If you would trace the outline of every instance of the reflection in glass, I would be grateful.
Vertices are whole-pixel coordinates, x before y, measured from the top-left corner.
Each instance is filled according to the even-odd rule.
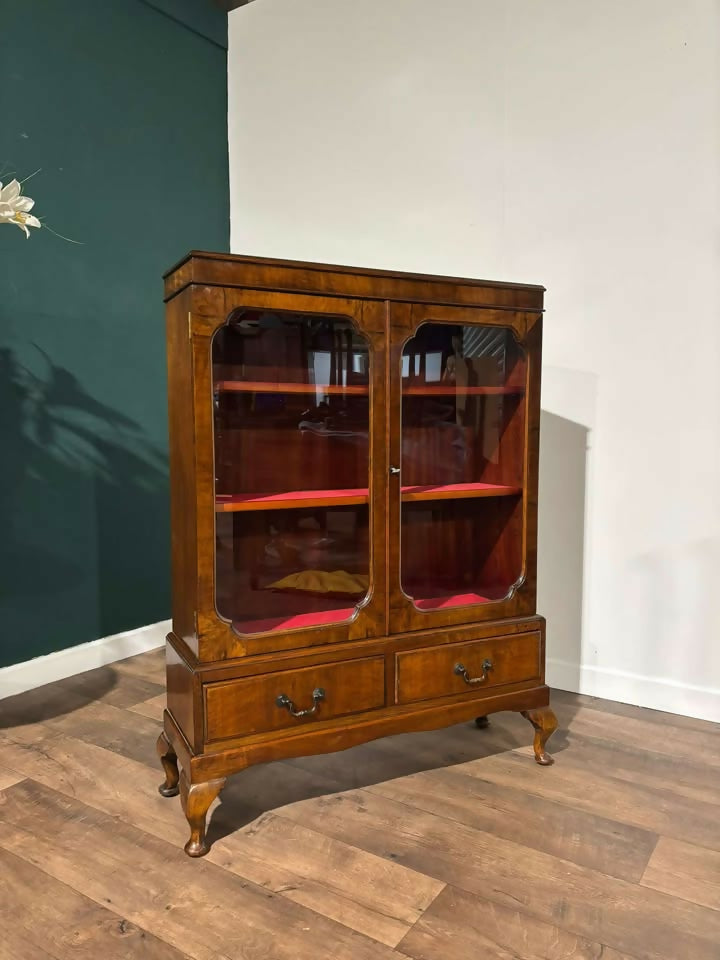
[[[216,495],[216,603],[218,612],[244,634],[339,622],[351,618],[369,590],[369,356],[367,343],[345,317],[238,310],[214,336],[212,348]]]
[[[526,360],[508,328],[474,325],[461,326],[431,322],[420,326],[415,336],[405,345],[402,357],[402,434],[401,586],[420,611],[487,602],[505,597],[522,574],[522,542]]]

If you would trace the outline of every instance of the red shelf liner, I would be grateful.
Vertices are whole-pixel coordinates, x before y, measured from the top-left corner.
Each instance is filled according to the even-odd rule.
[[[253,493],[249,494],[217,495],[216,500],[216,511],[221,512],[236,510],[262,509],[275,505],[280,508],[288,508],[322,504],[326,501],[332,501],[338,505],[345,504],[362,504],[368,502],[368,488],[352,488],[348,489],[305,490],[274,494]]]
[[[214,390],[221,392],[248,392],[271,393],[290,393],[313,394],[317,392],[328,394],[340,394],[367,395],[369,390],[368,385],[327,385],[296,382],[248,381],[223,380],[215,383]]]
[[[413,602],[416,608],[423,610],[432,610],[481,603],[490,602],[491,598],[474,593],[466,593],[468,594],[445,596],[447,597],[414,599]]]
[[[524,395],[524,386],[510,386],[506,385],[496,386],[465,386],[450,384],[446,385],[425,385],[415,386],[407,385],[402,387],[402,396],[439,396],[470,395]]]
[[[228,512],[242,510],[263,509],[268,507],[289,508],[316,505],[333,505],[362,504],[368,502],[368,488],[351,488],[347,489],[305,490],[273,494],[254,493],[246,494],[219,494],[216,498],[216,512]],[[481,483],[463,483],[459,484],[402,486],[403,499],[408,501],[479,497],[507,496],[521,494],[522,488],[515,486]]]
[[[284,630],[304,628],[332,624],[348,620],[354,615],[356,608],[350,607],[337,610],[321,611],[277,618],[269,618],[250,621],[234,621],[233,626],[239,633],[255,633],[266,632],[280,629]]]
[[[349,620],[355,612],[355,606],[336,610],[314,612],[275,618],[268,618],[249,621],[234,621],[233,626],[238,632],[248,634],[267,632],[278,630],[301,629],[333,624]],[[428,611],[489,602],[493,599],[474,593],[467,593],[442,597],[415,599],[413,603],[417,609]]]

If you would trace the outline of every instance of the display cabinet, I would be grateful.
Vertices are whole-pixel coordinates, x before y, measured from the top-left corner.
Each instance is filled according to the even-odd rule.
[[[173,619],[167,642],[167,708],[158,747],[166,778],[159,791],[166,797],[180,793],[191,834],[185,852],[194,857],[206,853],[205,823],[208,810],[229,775],[272,759],[339,750],[383,735],[439,727],[475,718],[480,727],[495,710],[521,710],[533,725],[535,757],[540,764],[552,763],[544,745],[556,726],[544,680],[545,623],[536,612],[536,543],[540,375],[543,288],[539,287],[193,252],[166,276],[171,488]]]

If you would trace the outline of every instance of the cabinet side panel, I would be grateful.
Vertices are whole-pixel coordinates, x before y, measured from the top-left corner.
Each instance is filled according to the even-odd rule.
[[[172,637],[169,637],[166,646],[167,708],[193,751],[198,753],[202,748],[202,718],[200,696],[195,697],[195,679],[192,669],[174,647]]]
[[[541,315],[529,321],[525,344],[528,352],[529,368],[528,393],[527,460],[527,489],[525,543],[526,558],[524,593],[532,598],[532,608],[526,613],[534,613],[536,609],[537,575],[538,484],[540,429],[542,342],[542,333],[543,319]]]
[[[197,577],[197,545],[194,438],[193,379],[189,333],[189,297],[182,293],[169,302],[166,309],[167,329],[168,395],[171,511],[172,581],[172,608],[173,630],[193,651],[197,653],[197,640],[195,624]]]

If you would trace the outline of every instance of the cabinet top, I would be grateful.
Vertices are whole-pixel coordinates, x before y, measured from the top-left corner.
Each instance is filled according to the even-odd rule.
[[[192,251],[164,275],[166,301],[191,284],[298,292],[354,298],[445,303],[512,309],[542,310],[544,287],[539,285],[510,283],[296,261],[197,251]]]

